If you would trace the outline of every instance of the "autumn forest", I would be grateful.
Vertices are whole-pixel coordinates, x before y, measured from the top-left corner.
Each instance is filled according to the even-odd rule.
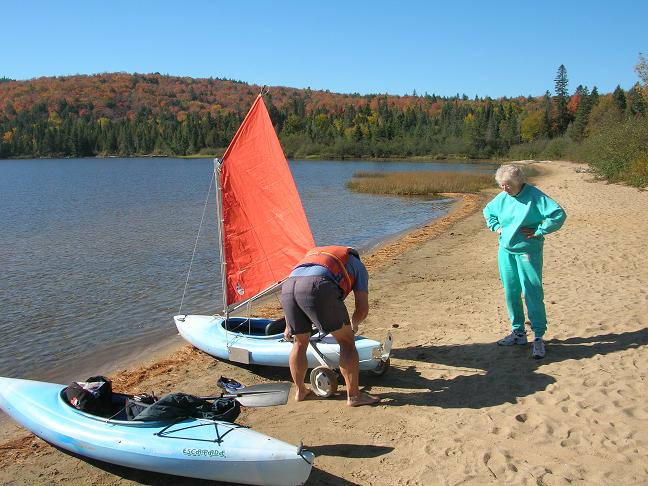
[[[490,99],[461,95],[442,97],[427,93],[402,96],[342,94],[306,89],[271,87],[265,99],[274,125],[288,158],[381,158],[440,159],[451,158],[496,159],[560,158],[587,162],[604,177],[643,187],[648,184],[648,73],[645,60],[641,55],[636,70],[640,81],[627,91],[618,86],[612,93],[599,93],[596,87],[579,86],[570,90],[567,69],[561,65],[555,74],[554,85],[542,96]],[[222,153],[261,87],[233,80],[213,78],[199,79],[150,74],[109,73],[105,74],[39,78],[25,81],[0,78],[0,158],[172,155],[217,155]]]

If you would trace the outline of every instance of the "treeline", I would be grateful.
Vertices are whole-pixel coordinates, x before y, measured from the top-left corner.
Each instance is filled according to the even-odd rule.
[[[579,86],[570,94],[566,69],[561,65],[555,77],[554,93],[546,92],[544,96],[494,99],[462,96],[444,97],[429,94],[405,96],[371,95],[344,95],[321,91],[272,88],[265,99],[273,122],[288,158],[385,158],[408,157],[442,158],[455,157],[478,158],[568,158],[590,162],[602,175],[612,179],[627,180],[636,185],[648,184],[647,170],[648,151],[646,134],[647,100],[644,58],[640,56],[637,72],[642,82],[626,91],[619,87],[612,93],[600,94],[597,89]],[[260,88],[233,80],[178,78],[164,75],[112,74],[0,82],[0,157],[49,157],[54,156],[219,154],[224,150]]]
[[[591,92],[585,87],[579,86],[574,94],[567,103],[566,119],[563,125],[564,129],[553,133],[547,131],[545,117],[538,111],[527,116],[524,121],[528,130],[522,133],[522,143],[510,148],[508,156],[514,159],[562,159],[588,163],[597,174],[613,182],[623,182],[642,188],[648,186],[648,65],[644,56],[640,55],[635,70],[640,80],[628,92],[617,87],[613,93],[600,97],[595,88]],[[557,88],[561,83],[561,69],[556,79]],[[563,73],[566,87],[566,70],[561,66]],[[545,102],[548,107],[548,100],[545,96]]]
[[[6,117],[0,121],[0,131],[4,134],[0,147],[0,157],[48,157],[67,156],[78,157],[116,155],[124,156],[160,154],[169,155],[181,155],[194,154],[206,149],[211,153],[226,147],[241,121],[240,114],[232,112],[204,113],[189,113],[181,120],[167,108],[163,108],[157,115],[152,115],[150,111],[142,107],[134,117],[123,117],[112,120],[104,117],[96,118],[90,115],[79,115],[79,106],[69,104],[62,99],[55,111],[49,111],[46,104],[38,103],[30,109],[14,113],[12,118]]]

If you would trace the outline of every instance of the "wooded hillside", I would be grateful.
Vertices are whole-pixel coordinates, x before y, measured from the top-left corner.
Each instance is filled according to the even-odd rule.
[[[626,92],[618,86],[614,93],[601,94],[594,88],[579,86],[570,94],[565,66],[560,66],[555,78],[554,95],[547,90],[544,96],[493,99],[462,96],[442,97],[428,94],[407,96],[342,94],[306,89],[271,87],[265,98],[273,123],[288,157],[354,158],[411,157],[438,158],[456,157],[479,158],[586,157],[585,144],[593,135],[629,124],[636,129],[646,117],[647,100],[641,71],[642,57],[637,68],[644,87],[639,83]],[[224,150],[261,87],[227,79],[198,79],[151,74],[107,73],[15,81],[2,78],[0,84],[0,157],[102,156],[220,154]],[[640,143],[628,157],[644,152]]]

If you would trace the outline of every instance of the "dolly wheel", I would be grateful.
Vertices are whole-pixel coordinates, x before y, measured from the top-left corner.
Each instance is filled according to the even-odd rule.
[[[381,360],[377,367],[369,371],[372,375],[377,376],[381,376],[385,374],[388,370],[390,366],[390,360],[389,358],[385,361]]]
[[[331,369],[325,366],[318,366],[311,371],[310,380],[313,392],[320,397],[327,398],[333,395],[337,391],[338,383],[337,374]]]

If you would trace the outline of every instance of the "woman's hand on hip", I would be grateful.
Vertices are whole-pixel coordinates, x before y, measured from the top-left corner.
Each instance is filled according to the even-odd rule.
[[[526,237],[526,239],[530,239],[538,236],[536,234],[536,228],[530,227],[521,227],[520,230]]]

